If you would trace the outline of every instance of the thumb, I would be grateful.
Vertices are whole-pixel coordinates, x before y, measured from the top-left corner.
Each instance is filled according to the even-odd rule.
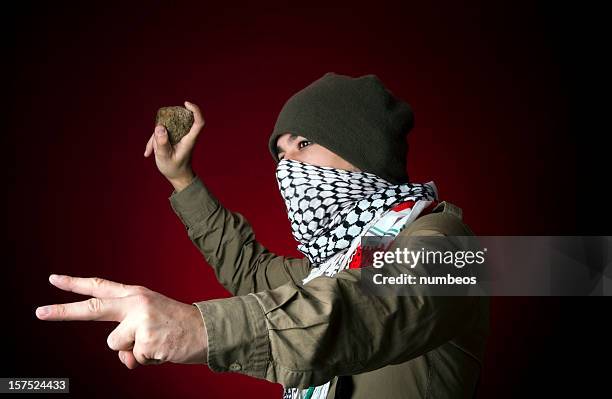
[[[155,129],[154,137],[153,142],[153,148],[156,156],[163,158],[169,158],[172,152],[172,147],[169,141],[168,135],[164,126],[158,125]]]

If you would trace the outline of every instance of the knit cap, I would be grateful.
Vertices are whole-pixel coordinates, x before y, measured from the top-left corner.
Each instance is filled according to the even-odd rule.
[[[409,104],[395,97],[382,83],[376,75],[371,74],[358,77],[354,77],[328,72],[287,100],[280,112],[269,140],[269,149],[275,162],[279,162],[276,141],[283,133],[292,133],[306,138],[330,150],[363,171],[372,173],[394,184],[408,183],[407,164],[407,135],[414,125],[413,113]]]

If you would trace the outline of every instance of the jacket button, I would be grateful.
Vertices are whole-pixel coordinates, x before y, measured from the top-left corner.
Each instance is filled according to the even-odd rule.
[[[242,369],[242,367],[240,363],[236,362],[233,362],[229,367],[230,370],[233,371],[237,371]]]

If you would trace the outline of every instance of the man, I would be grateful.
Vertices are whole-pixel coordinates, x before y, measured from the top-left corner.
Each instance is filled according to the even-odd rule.
[[[282,109],[269,140],[269,149],[276,163],[279,188],[285,200],[294,236],[306,258],[291,258],[273,254],[256,241],[250,225],[242,215],[225,209],[190,168],[191,152],[205,121],[196,105],[185,102],[196,118],[190,133],[172,147],[163,126],[157,126],[146,147],[145,157],[154,153],[157,167],[175,189],[169,201],[186,228],[189,236],[213,269],[218,279],[235,297],[183,304],[139,286],[128,286],[96,278],[52,277],[50,282],[63,289],[95,297],[87,301],[53,306],[36,311],[42,320],[113,320],[121,323],[109,336],[108,343],[127,367],[165,362],[186,363],[207,363],[212,370],[237,372],[284,385],[284,398],[374,398],[445,398],[472,397],[478,381],[488,327],[488,301],[484,297],[400,296],[367,296],[359,282],[363,270],[354,264],[362,237],[379,232],[384,236],[401,237],[472,235],[471,231],[461,220],[461,209],[447,202],[438,202],[435,184],[410,183],[406,172],[407,134],[413,126],[413,114],[408,104],[394,97],[374,74],[353,78],[329,72],[290,98]],[[388,265],[397,272],[410,271],[405,265]],[[392,220],[391,228],[380,222]]]

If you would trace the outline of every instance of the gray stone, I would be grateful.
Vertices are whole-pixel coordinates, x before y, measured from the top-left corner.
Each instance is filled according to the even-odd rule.
[[[156,118],[156,125],[160,124],[165,126],[169,136],[169,140],[172,145],[174,145],[180,141],[189,131],[194,122],[194,117],[191,111],[181,106],[171,106],[169,107],[163,107],[158,110]]]

